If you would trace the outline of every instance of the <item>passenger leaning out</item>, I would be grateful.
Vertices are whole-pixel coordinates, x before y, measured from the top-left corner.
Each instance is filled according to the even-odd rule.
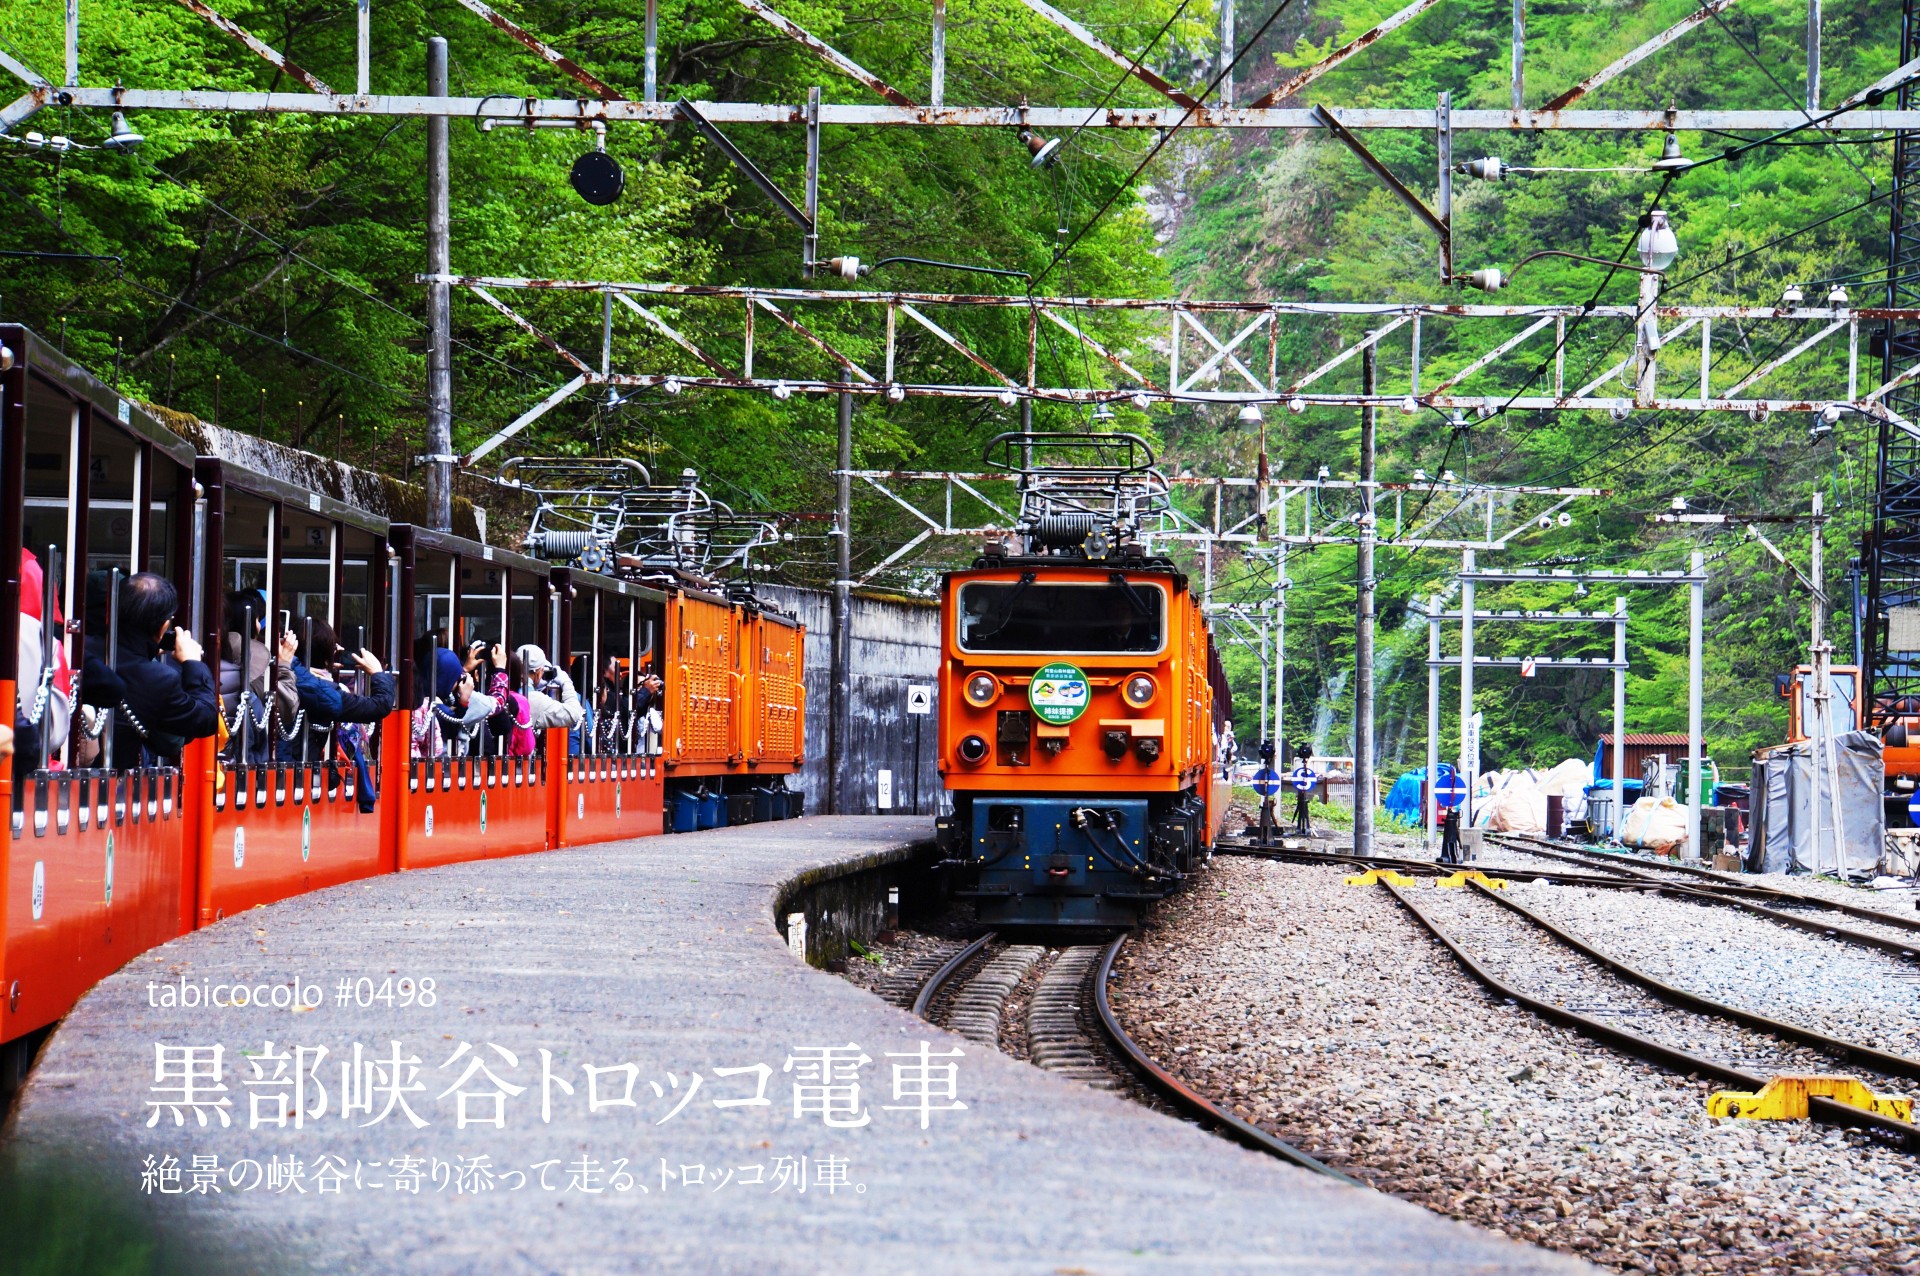
[[[211,673],[201,659],[202,649],[189,630],[173,625],[179,598],[173,583],[156,574],[142,572],[124,579],[119,592],[119,643],[112,668],[99,677],[92,654],[83,671],[82,700],[114,709],[115,765],[175,765],[187,741],[215,736],[221,707]]]
[[[418,703],[413,707],[413,756],[420,758],[467,755],[488,718],[499,708],[495,699],[474,690],[474,682],[458,652],[437,646],[437,636],[429,632],[417,641],[414,652],[416,679],[420,688]]]
[[[222,706],[231,736],[225,753],[229,763],[264,764],[271,760],[274,730],[290,730],[298,715],[300,700],[291,663],[296,648],[291,634],[282,634],[276,663],[266,641],[265,598],[255,590],[229,592],[225,602],[225,630],[219,684]],[[273,697],[269,703],[267,690],[269,677],[273,680]],[[243,719],[242,667],[246,669]]]

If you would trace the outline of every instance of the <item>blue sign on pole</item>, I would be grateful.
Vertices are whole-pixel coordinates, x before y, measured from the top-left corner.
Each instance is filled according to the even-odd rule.
[[[1908,811],[1910,818],[1916,826],[1920,826],[1920,791],[1916,791],[1915,795],[1910,800],[1908,804]]]
[[[1317,786],[1319,779],[1318,774],[1309,767],[1303,765],[1295,768],[1288,774],[1288,781],[1297,792],[1304,793],[1310,792]]]
[[[1466,784],[1457,776],[1449,775],[1441,779],[1434,789],[1434,800],[1443,808],[1452,809],[1462,805],[1468,792]]]
[[[1252,785],[1257,795],[1263,798],[1272,797],[1279,790],[1281,782],[1278,773],[1271,768],[1263,767],[1253,776]]]

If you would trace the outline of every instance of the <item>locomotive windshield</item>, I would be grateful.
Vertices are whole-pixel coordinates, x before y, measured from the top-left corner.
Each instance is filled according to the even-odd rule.
[[[1165,592],[1155,584],[1129,582],[1119,576],[1106,583],[1040,583],[1029,577],[1016,582],[969,582],[959,592],[958,640],[962,649],[970,652],[1107,654],[1156,653],[1162,648]]]

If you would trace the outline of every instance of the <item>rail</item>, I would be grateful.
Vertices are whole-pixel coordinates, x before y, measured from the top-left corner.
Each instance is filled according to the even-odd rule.
[[[1614,1026],[1528,994],[1498,978],[1472,958],[1452,935],[1396,885],[1381,883],[1388,893],[1478,981],[1497,997],[1504,998],[1548,1020],[1560,1024],[1622,1052],[1680,1073],[1704,1076],[1745,1091],[1762,1090],[1768,1079]],[[1809,1117],[1829,1126],[1871,1128],[1884,1139],[1909,1152],[1920,1152],[1920,1127],[1822,1097],[1809,1098]],[[1731,1006],[1703,1012],[1734,1019],[1738,1013]]]

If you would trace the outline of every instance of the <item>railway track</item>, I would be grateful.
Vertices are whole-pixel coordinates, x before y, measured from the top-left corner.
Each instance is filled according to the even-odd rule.
[[[1578,869],[1591,868],[1595,873],[1478,862],[1466,866],[1518,880],[1618,890],[1636,890],[1738,909],[1785,926],[1878,951],[1920,966],[1920,921],[1878,910],[1770,887],[1741,884],[1735,876],[1681,866],[1623,864],[1609,856],[1586,853],[1542,843],[1522,835],[1493,835],[1489,840],[1506,850]],[[1388,868],[1415,876],[1444,875],[1461,867],[1418,858],[1359,856],[1291,848],[1266,848],[1237,843],[1218,846],[1217,854],[1306,863],[1339,864],[1367,868]],[[1842,925],[1832,919],[1835,915],[1855,919],[1856,925]],[[1676,876],[1660,876],[1670,869]]]
[[[1661,884],[1664,893],[1740,910],[1780,924],[1842,942],[1874,949],[1920,965],[1920,921],[1878,910],[1771,887],[1743,884],[1737,877],[1684,865],[1621,863],[1615,857],[1556,846],[1526,835],[1491,835],[1489,841],[1509,851],[1569,865],[1595,868],[1627,882]],[[1831,919],[1837,915],[1854,920],[1854,925],[1842,925]]]
[[[1382,888],[1474,978],[1494,994],[1623,1053],[1675,1071],[1707,1077],[1733,1090],[1759,1091],[1774,1074],[1833,1073],[1835,1063],[1879,1093],[1903,1093],[1920,1077],[1920,1061],[1773,1019],[1680,989],[1598,950],[1524,906],[1474,882],[1466,892],[1422,905],[1398,885],[1382,882]],[[1920,1154],[1920,1127],[1818,1096],[1809,1101],[1809,1117],[1826,1125],[1870,1130],[1878,1141]],[[1582,959],[1571,968],[1555,959],[1569,952]],[[1620,1025],[1618,1019],[1633,1019],[1640,1032]]]
[[[1169,1110],[1225,1138],[1351,1185],[1364,1186],[1283,1140],[1221,1108],[1165,1069],[1128,1035],[1113,1012],[1105,988],[1126,938],[1124,934],[1102,945],[1075,945],[1051,955],[1039,946],[1004,943],[991,931],[970,943],[945,950],[941,960],[925,959],[909,970],[927,972],[910,1002],[913,1013],[985,1045],[1010,1045],[1037,1067],[1101,1090],[1129,1093],[1153,1106]],[[1029,983],[1023,1015],[1009,1016],[1009,1002]],[[908,972],[893,985],[895,1000]]]

